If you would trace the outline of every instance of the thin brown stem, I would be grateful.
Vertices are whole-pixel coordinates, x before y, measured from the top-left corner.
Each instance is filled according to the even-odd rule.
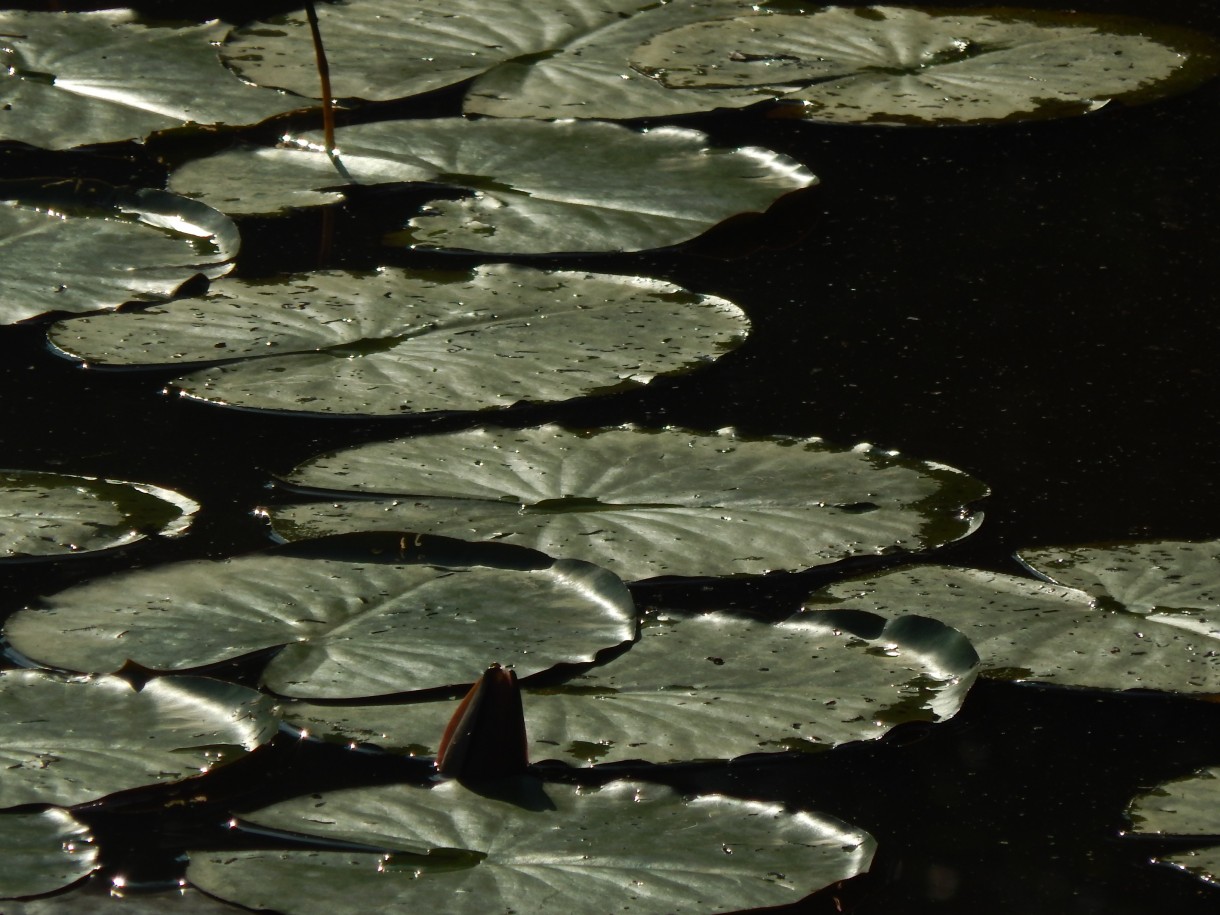
[[[327,153],[333,156],[335,151],[333,100],[328,62],[322,40],[314,3],[310,0],[306,5],[306,12],[311,31],[315,51],[316,63],[321,85],[324,140]]]

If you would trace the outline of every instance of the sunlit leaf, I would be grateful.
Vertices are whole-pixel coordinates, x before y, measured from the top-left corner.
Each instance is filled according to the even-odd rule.
[[[660,127],[641,133],[614,124],[598,123],[450,119],[366,123],[336,130],[339,154],[334,160],[322,149],[320,135],[306,134],[281,147],[234,149],[186,164],[171,175],[170,188],[233,214],[264,213],[339,200],[344,185],[396,182],[432,182],[470,191],[464,199],[436,199],[396,242],[418,246],[500,253],[527,253],[642,250],[687,242],[734,214],[766,210],[779,196],[815,183],[816,179],[801,163],[774,152],[752,147],[729,149],[709,147],[705,134],[685,128]]]
[[[0,674],[0,808],[29,803],[73,805],[129,788],[186,778],[233,759],[271,739],[278,727],[278,718],[270,698],[247,688],[199,677],[166,677],[152,680],[138,691],[120,677],[67,678],[36,670],[9,670]]]
[[[319,4],[317,13],[332,72],[332,90],[337,97],[385,100],[408,96],[466,80],[501,63],[529,55],[551,53],[572,41],[649,5],[648,0],[543,0],[523,6],[515,0],[411,0],[351,0],[341,5]],[[307,96],[320,95],[309,26],[304,12],[295,12],[236,30],[223,48],[223,59],[245,78],[261,85],[282,87]]]
[[[290,915],[330,915],[360,898],[362,908],[385,913],[474,912],[502,915],[514,912],[563,912],[572,915],[665,915],[725,911],[792,903],[822,887],[864,871],[871,861],[875,843],[867,833],[826,815],[718,796],[685,799],[663,786],[622,781],[598,788],[546,785],[551,810],[531,810],[505,800],[473,793],[453,780],[430,789],[400,785],[342,791],[287,801],[249,815],[259,825],[381,845],[387,849],[434,849],[432,855],[257,851],[232,853],[191,852],[188,880],[206,891],[252,908],[272,908]]]
[[[751,439],[727,430],[709,434],[678,430],[614,429],[585,434],[550,426],[521,430],[480,430],[375,443],[311,459],[289,475],[289,483],[361,497],[347,501],[272,507],[275,530],[290,540],[334,532],[389,528],[519,544],[553,555],[581,558],[606,566],[629,580],[665,575],[756,574],[778,569],[802,569],[856,554],[931,547],[967,535],[981,519],[963,507],[986,494],[986,486],[954,469],[864,447],[841,451],[815,439]]]
[[[57,890],[91,873],[97,865],[98,854],[87,828],[63,809],[54,808],[38,813],[0,813],[0,898],[40,894]],[[7,913],[11,910],[6,903],[3,910]]]
[[[718,613],[687,619],[666,617],[645,626],[641,640],[624,653],[559,686],[525,690],[523,701],[532,759],[559,759],[575,765],[631,760],[659,763],[706,759],[728,759],[752,753],[823,750],[848,741],[877,738],[898,722],[946,720],[957,712],[977,672],[978,657],[963,635],[933,620],[910,616],[889,621],[870,614],[803,613],[775,625]],[[347,707],[294,702],[284,707],[287,721],[323,738],[360,741],[414,754],[433,755],[456,700],[413,704]]]
[[[673,90],[754,88],[758,92],[804,102],[804,116],[821,121],[894,124],[973,123],[1077,114],[1095,110],[1116,98],[1135,102],[1190,87],[1215,74],[1217,44],[1203,35],[1103,16],[1006,10],[982,14],[876,6],[830,8],[806,14],[765,12],[686,25],[652,38],[631,54],[632,64]]]
[[[5,901],[3,915],[65,915],[69,913],[86,912],[90,915],[233,915],[240,910],[191,888],[175,886],[160,892],[150,892],[146,885],[126,891],[123,886],[109,886],[93,881],[67,893],[36,899]],[[125,874],[117,874],[121,880]]]
[[[193,122],[200,124],[240,124],[261,121],[273,115],[314,104],[305,99],[251,85],[236,78],[219,61],[216,46],[231,27],[216,21],[200,25],[141,22],[134,10],[53,13],[0,10],[0,140],[17,140],[42,147],[63,148],[143,137],[152,132]]]
[[[744,339],[749,324],[734,304],[650,279],[490,265],[463,274],[420,275],[390,268],[364,275],[335,271],[301,275],[272,282],[227,280],[213,284],[208,295],[138,312],[64,321],[51,328],[50,339],[57,348],[94,365],[197,364],[222,358],[239,361],[185,375],[174,383],[192,397],[250,408],[329,413],[387,414],[509,406],[517,402],[563,400],[620,384],[646,384],[656,375],[706,364]]]
[[[14,323],[51,311],[82,312],[116,307],[127,301],[164,298],[197,273],[215,278],[231,271],[240,243],[237,228],[229,218],[204,204],[159,190],[115,188],[104,184],[66,181],[47,184],[23,181],[0,183],[0,278],[5,292],[0,301],[0,323]]]
[[[469,683],[491,662],[511,663],[522,676],[559,664],[592,660],[597,653],[635,637],[635,606],[621,581],[603,569],[575,560],[544,561],[532,569],[519,569],[515,554],[501,565],[435,565],[398,551],[398,536],[371,539],[375,546],[356,557],[328,558],[323,544],[276,550],[219,561],[187,561],[95,579],[45,599],[41,607],[19,612],[8,619],[4,632],[17,650],[44,664],[80,671],[113,671],[129,660],[157,670],[191,669],[286,643],[264,672],[264,684],[282,695],[321,698],[350,698]]]
[[[175,536],[185,532],[199,505],[176,492],[151,485],[33,471],[0,470],[0,559],[24,559],[34,557],[52,557],[111,548],[137,541],[148,535]]]
[[[1180,608],[1150,610],[1136,602],[1129,606],[1089,584],[1087,572],[1079,577],[1084,590],[992,572],[927,566],[842,582],[813,595],[809,605],[858,608],[884,614],[915,613],[933,617],[957,628],[973,642],[983,660],[984,671],[1003,678],[1039,680],[1065,685],[1118,689],[1142,688],[1191,692],[1220,692],[1220,630],[1211,614]],[[1056,574],[1061,569],[1049,560],[1052,556],[1072,557],[1072,551],[1039,551],[1034,558]],[[1106,559],[1098,555],[1091,567],[1100,570]],[[1065,573],[1071,565],[1070,557],[1063,566]],[[1122,552],[1112,557],[1124,562]]]
[[[1155,860],[1183,869],[1211,884],[1220,884],[1220,768],[1215,767],[1202,770],[1187,777],[1164,783],[1134,799],[1126,812],[1133,823],[1132,833],[1139,835],[1168,835],[1198,838],[1201,847],[1175,853],[1158,855]]]

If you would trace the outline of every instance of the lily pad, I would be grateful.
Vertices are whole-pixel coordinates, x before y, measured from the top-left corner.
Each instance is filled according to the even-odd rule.
[[[1203,35],[1110,17],[1007,9],[980,15],[966,12],[877,6],[869,7],[833,7],[806,15],[757,11],[752,15],[689,24],[650,39],[632,54],[632,65],[674,90],[747,87],[804,103],[806,116],[821,122],[886,124],[977,123],[1079,114],[1098,109],[1113,100],[1140,101],[1190,87],[1217,73],[1217,43]]]
[[[448,119],[373,122],[336,130],[337,157],[325,152],[320,134],[306,133],[277,148],[238,148],[185,164],[171,175],[170,188],[233,214],[267,213],[340,200],[344,186],[427,181],[468,190],[467,198],[433,200],[424,215],[410,219],[408,232],[394,241],[421,247],[522,254],[597,251],[632,251],[673,245],[691,240],[732,215],[765,210],[780,196],[817,182],[800,162],[760,148],[723,149],[710,147],[705,134],[685,128],[661,127],[642,132],[607,123]]]
[[[326,557],[327,544],[275,550],[219,561],[189,561],[113,575],[70,588],[10,617],[4,630],[13,647],[41,663],[75,671],[114,671],[130,660],[156,670],[192,669],[286,644],[264,671],[263,684],[281,695],[316,698],[354,698],[467,683],[492,660],[514,665],[522,677],[558,664],[591,661],[599,652],[635,638],[635,608],[625,586],[611,573],[582,561],[545,559],[531,570],[518,567],[515,550],[501,565],[435,565],[413,559],[400,550],[401,535],[367,539],[373,545],[359,556]]]
[[[315,103],[241,81],[219,62],[216,46],[231,28],[222,22],[171,25],[141,21],[133,10],[104,10],[93,12],[29,12],[0,10],[0,140],[16,140],[42,147],[61,148],[144,137],[153,132],[186,124],[244,124]]]
[[[181,300],[144,311],[60,322],[51,328],[50,341],[63,352],[94,365],[155,365],[211,362],[222,356],[232,362],[177,378],[174,383],[186,394],[200,399],[248,408],[321,413],[397,414],[405,411],[472,410],[575,397],[618,385],[645,384],[658,374],[682,371],[711,361],[744,340],[749,322],[737,306],[720,298],[693,294],[670,284],[650,279],[490,265],[463,274],[421,275],[387,267],[371,275],[329,270],[270,282],[224,280],[214,284],[206,297]]]
[[[753,753],[824,750],[845,742],[879,737],[896,724],[911,720],[942,721],[956,714],[977,672],[978,657],[963,635],[933,620],[910,616],[889,621],[869,614],[802,613],[775,625],[715,612],[690,619],[664,617],[644,627],[642,639],[623,654],[559,686],[524,690],[523,701],[532,759],[559,759],[575,765],[632,760],[656,763],[732,758]],[[374,744],[419,755],[432,755],[457,701],[356,707],[294,703],[285,706],[285,720],[313,734]]]
[[[98,183],[64,181],[49,184],[23,181],[0,183],[0,279],[6,292],[0,302],[0,323],[13,323],[53,311],[81,312],[112,308],[131,300],[155,300],[167,296],[197,273],[213,279],[231,271],[240,243],[237,227],[227,216],[203,204],[161,190],[118,188]]]
[[[270,698],[247,688],[198,677],[155,678],[138,691],[119,677],[68,678],[37,670],[9,670],[0,674],[0,807],[34,803],[74,805],[126,789],[182,779],[211,769],[267,742],[276,732],[280,721]]]
[[[663,786],[622,781],[598,788],[546,785],[551,810],[533,810],[470,791],[452,780],[430,789],[400,785],[341,791],[287,801],[249,815],[259,825],[378,845],[388,850],[426,848],[432,855],[277,851],[191,853],[187,879],[205,891],[252,908],[272,908],[290,915],[331,915],[359,897],[362,907],[386,913],[476,911],[481,913],[560,912],[582,915],[718,912],[791,903],[827,885],[863,872],[871,861],[875,845],[868,833],[825,815],[714,795],[685,799]]]
[[[1188,871],[1208,883],[1220,884],[1220,768],[1213,767],[1163,784],[1133,800],[1127,811],[1134,827],[1131,832],[1137,835],[1170,835],[1184,837],[1197,837],[1204,847],[1161,856],[1153,859]],[[1214,842],[1212,846],[1203,845],[1210,840]]]
[[[327,490],[332,499],[349,492],[351,500],[272,507],[270,512],[276,532],[290,541],[334,532],[394,528],[476,540],[496,540],[599,563],[628,580],[666,575],[703,576],[762,573],[778,569],[802,569],[858,554],[933,547],[969,534],[982,518],[964,507],[986,494],[986,486],[952,468],[903,458],[864,446],[842,451],[815,439],[753,439],[725,430],[710,434],[675,429],[645,430],[628,427],[584,433],[548,426],[522,430],[480,430],[375,443],[310,459],[287,478],[290,484]]]
[[[1138,604],[1126,605],[1087,583],[1084,590],[992,572],[927,566],[842,582],[812,595],[808,607],[852,607],[884,614],[913,613],[934,617],[962,631],[979,650],[985,673],[1008,679],[1037,680],[1065,685],[1115,689],[1139,688],[1191,692],[1220,692],[1220,628],[1199,612],[1179,609],[1149,611]],[[1071,555],[1070,551],[1039,551],[1042,562],[1054,555]]]
[[[184,533],[200,506],[177,492],[147,484],[23,470],[0,470],[0,559],[25,559],[37,557],[53,557],[119,547],[142,539],[151,533],[168,538]]]
[[[86,826],[75,819],[65,810],[53,808],[39,813],[0,814],[0,898],[33,895],[52,892],[88,875],[97,867],[98,853]]]
[[[551,52],[580,36],[631,15],[647,5],[647,0],[542,0],[525,8],[513,0],[415,0],[407,5],[398,0],[350,0],[342,5],[321,4],[317,14],[332,73],[332,91],[337,97],[389,101],[461,82],[501,63],[526,56]],[[246,79],[257,84],[285,88],[306,96],[319,96],[319,81],[314,62],[310,27],[304,12],[295,12],[235,30],[222,50],[223,59]]]

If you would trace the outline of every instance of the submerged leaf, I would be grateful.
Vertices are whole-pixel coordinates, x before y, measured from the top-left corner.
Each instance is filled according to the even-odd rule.
[[[682,371],[709,362],[743,341],[749,321],[733,303],[646,278],[542,270],[506,265],[485,265],[465,274],[423,275],[386,267],[372,275],[330,270],[271,282],[226,280],[213,284],[208,295],[137,312],[59,322],[50,330],[51,343],[71,356],[100,365],[185,364],[230,360],[229,364],[199,370],[174,381],[185,393],[200,399],[248,408],[324,413],[392,414],[445,410],[473,410],[567,399],[618,385],[643,384],[660,374]]]
[[[118,188],[96,182],[0,182],[0,279],[6,292],[0,302],[0,323],[12,323],[53,311],[82,312],[116,307],[127,301],[164,298],[197,273],[214,279],[231,271],[240,243],[237,227],[228,217],[204,204],[159,190]]]
[[[0,671],[0,807],[32,803],[74,805],[122,790],[194,776],[269,741],[278,728],[278,716],[270,698],[247,688],[198,677],[169,677],[153,679],[138,691],[120,677],[66,678],[36,670]]]
[[[150,485],[34,471],[0,470],[0,559],[24,559],[34,557],[53,557],[123,546],[152,534],[167,537],[176,536],[184,532],[200,506],[176,492]]]
[[[885,614],[914,613],[933,617],[957,628],[970,639],[983,659],[984,671],[1006,679],[1039,680],[1065,685],[1115,689],[1141,688],[1193,692],[1220,692],[1220,627],[1213,621],[1216,615],[1177,608],[1151,611],[1137,601],[1127,606],[1088,582],[1088,570],[1077,576],[1085,590],[989,572],[927,566],[842,582],[812,595],[809,607],[851,607]],[[1071,557],[1081,551],[1047,550],[1029,558],[1070,582]],[[1098,571],[1113,560],[1124,561],[1122,552],[1096,555],[1089,565]],[[1060,567],[1052,557],[1066,558]]]
[[[521,430],[481,430],[376,443],[313,458],[288,477],[291,484],[362,496],[358,500],[274,507],[270,512],[277,532],[291,540],[332,532],[390,528],[525,545],[555,555],[589,559],[630,580],[666,575],[756,574],[778,569],[801,569],[862,553],[928,548],[967,535],[981,519],[963,507],[987,494],[986,486],[954,469],[865,448],[837,450],[816,439],[750,439],[726,429],[712,435],[678,430],[611,429],[585,434],[550,426]]]
[[[945,720],[957,712],[976,673],[979,658],[961,634],[933,620],[907,616],[891,621],[865,614],[803,613],[775,625],[717,613],[689,619],[663,618],[644,628],[641,640],[624,653],[559,686],[525,690],[523,699],[531,757],[579,764],[634,760],[658,763],[735,757],[753,753],[824,750],[847,741],[878,738],[897,723],[914,720]],[[446,718],[454,713],[455,702],[352,707],[295,703],[285,706],[286,720],[308,731],[428,755],[434,753]]]
[[[39,813],[0,814],[0,898],[41,894],[57,890],[89,874],[97,867],[98,853],[86,826],[73,818],[66,810],[52,808]],[[10,911],[7,903],[4,908],[6,913]]]
[[[16,612],[4,626],[13,647],[39,662],[71,670],[114,671],[130,660],[156,670],[187,670],[286,644],[264,671],[264,684],[281,695],[320,698],[352,698],[468,683],[490,660],[513,665],[522,676],[559,664],[592,660],[598,652],[635,638],[635,609],[627,589],[610,573],[582,561],[556,560],[527,571],[507,562],[500,567],[426,564],[398,553],[399,536],[388,536],[383,547],[358,558],[329,558],[315,545],[315,555],[279,549],[220,561],[188,561],[113,575],[70,588],[45,600],[40,608]]]
[[[974,123],[1076,114],[1092,111],[1119,97],[1127,102],[1182,90],[1216,74],[1217,44],[1205,35],[1102,16],[1003,9],[986,15],[885,6],[833,7],[803,15],[756,10],[750,15],[689,24],[654,37],[632,53],[632,64],[675,91],[752,88],[762,94],[804,102],[804,117],[828,122],[901,124]]]
[[[305,134],[286,147],[237,149],[188,163],[171,175],[170,188],[234,214],[265,213],[338,200],[343,186],[427,181],[470,191],[462,200],[433,200],[425,215],[412,219],[403,242],[414,246],[502,253],[630,251],[669,246],[691,240],[732,215],[764,210],[782,195],[815,184],[816,178],[800,163],[772,151],[752,147],[725,149],[709,147],[705,134],[684,128],[660,127],[642,133],[609,123],[476,120],[454,119],[384,121],[337,129],[338,155],[333,159],[325,152],[320,135]]]
[[[312,104],[308,100],[251,85],[236,78],[219,62],[216,45],[231,27],[221,22],[173,25],[141,23],[133,10],[115,10],[88,12],[52,12],[0,11],[0,140],[16,140],[43,147],[61,148],[144,137],[149,133],[186,124],[247,124]]]
[[[467,911],[499,915],[515,912],[563,912],[569,915],[665,915],[725,911],[793,903],[822,887],[862,872],[870,863],[875,845],[869,834],[829,816],[714,795],[686,800],[665,786],[621,781],[598,788],[546,785],[550,809],[530,810],[499,798],[473,793],[452,780],[430,789],[400,785],[333,792],[279,803],[248,816],[257,825],[370,844],[391,850],[429,848],[432,854],[370,854],[327,852],[191,852],[187,880],[206,891],[251,908],[272,908],[290,915],[330,915],[359,898],[364,909],[388,913]]]
[[[1220,768],[1212,767],[1183,778],[1166,782],[1132,800],[1127,812],[1133,826],[1131,833],[1142,836],[1153,835],[1168,835],[1199,838],[1201,847],[1182,852],[1160,855],[1152,859],[1183,869],[1211,884],[1220,884]],[[1203,845],[1209,840],[1215,841],[1213,845]]]

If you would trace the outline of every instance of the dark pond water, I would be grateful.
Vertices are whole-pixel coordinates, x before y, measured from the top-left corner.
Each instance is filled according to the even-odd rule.
[[[1083,119],[979,129],[885,129],[807,125],[746,112],[679,119],[724,143],[766,146],[806,162],[823,182],[753,227],[725,230],[684,250],[630,256],[531,261],[652,275],[739,302],[756,324],[748,345],[708,370],[601,400],[511,412],[496,421],[524,425],[550,420],[586,426],[633,422],[871,442],[959,467],[993,486],[985,525],[976,536],[939,554],[937,559],[1012,571],[1011,553],[1020,547],[1127,539],[1220,538],[1220,323],[1213,317],[1220,241],[1220,81],[1189,94],[1138,108],[1112,106]],[[1146,861],[1161,845],[1122,839],[1123,808],[1134,793],[1220,759],[1220,705],[1194,700],[980,681],[957,718],[943,725],[899,728],[886,740],[815,757],[674,772],[677,784],[816,806],[872,831],[880,847],[874,872],[801,904],[792,911],[1018,913],[1213,913],[1220,910],[1220,890]],[[82,370],[47,353],[41,327],[0,327],[0,465],[148,481],[182,490],[204,505],[195,533],[180,541],[147,545],[121,556],[0,568],[0,614],[85,576],[169,559],[226,555],[266,545],[267,533],[250,509],[277,498],[267,482],[317,451],[422,430],[471,425],[471,420],[309,420],[220,410],[162,394],[163,377]],[[95,814],[109,870],[152,880],[174,876],[176,854],[189,843],[224,841],[219,825],[233,812],[300,791],[396,777],[395,765],[371,756],[296,745],[275,747],[212,779],[204,809],[164,814],[165,791],[125,812]],[[50,156],[0,148],[4,175],[85,174],[157,181],[160,168],[145,149],[118,146],[95,156]],[[246,275],[316,266],[318,216],[248,230],[239,270]],[[734,584],[719,590],[639,588],[641,603],[792,607],[824,573]],[[1163,0],[1157,4],[1082,2],[1076,8],[1139,13],[1220,35],[1220,9],[1203,0]],[[365,264],[384,254],[369,244],[368,207],[337,215],[336,263]],[[443,91],[404,110],[428,114],[456,114],[460,95]],[[90,910],[80,894],[63,897],[63,912]],[[397,255],[399,264],[429,264],[444,258]]]

